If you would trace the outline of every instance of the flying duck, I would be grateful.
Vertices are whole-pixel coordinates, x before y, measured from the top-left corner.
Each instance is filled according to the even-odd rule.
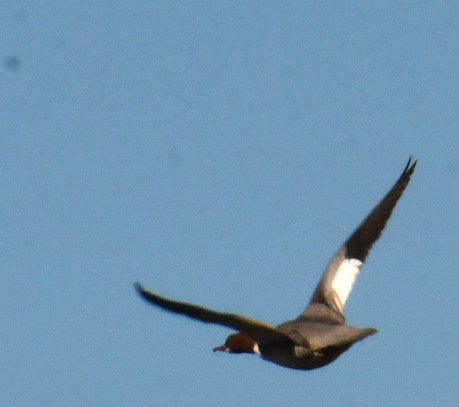
[[[372,246],[381,234],[395,206],[408,184],[416,166],[416,161],[412,162],[410,157],[401,175],[390,190],[346,241],[333,257],[317,286],[307,307],[297,318],[274,326],[235,314],[224,313],[188,303],[171,300],[147,290],[140,284],[136,282],[135,287],[140,296],[148,302],[171,312],[185,315],[203,322],[221,325],[239,331],[228,336],[224,344],[214,348],[214,351],[222,351],[232,353],[247,353],[260,355],[263,359],[285,367],[301,370],[309,370],[322,367],[332,362],[355,343],[377,332],[376,328],[357,328],[346,324],[343,310],[357,277]]]

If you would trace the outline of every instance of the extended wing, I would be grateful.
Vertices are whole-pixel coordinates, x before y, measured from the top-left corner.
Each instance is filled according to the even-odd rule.
[[[331,260],[311,299],[310,304],[301,316],[314,319],[318,310],[322,312],[318,304],[323,304],[331,308],[334,314],[341,314],[362,266],[367,257],[372,246],[381,234],[394,208],[408,184],[416,166],[416,160],[412,163],[410,158],[400,177],[386,195],[352,234]]]
[[[233,314],[223,313],[215,311],[199,306],[187,303],[167,299],[151,292],[147,290],[140,284],[136,282],[135,287],[141,297],[150,303],[174,313],[185,315],[191,318],[199,320],[203,322],[221,325],[237,330],[253,340],[259,344],[283,341],[291,341],[288,337],[273,327],[258,321]]]

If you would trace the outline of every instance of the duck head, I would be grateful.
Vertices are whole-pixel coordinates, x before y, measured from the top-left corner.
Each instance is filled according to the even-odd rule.
[[[241,333],[236,333],[228,336],[228,337],[223,345],[214,348],[213,351],[221,351],[231,353],[241,353],[260,354],[258,346],[256,342],[250,338],[246,336]]]

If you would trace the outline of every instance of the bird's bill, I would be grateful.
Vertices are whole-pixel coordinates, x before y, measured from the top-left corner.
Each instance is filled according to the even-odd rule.
[[[230,350],[227,346],[223,345],[219,345],[221,346],[214,347],[213,350],[215,352],[219,351],[226,352],[230,352]]]

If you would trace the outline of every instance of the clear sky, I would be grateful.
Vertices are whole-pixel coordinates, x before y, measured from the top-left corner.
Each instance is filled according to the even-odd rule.
[[[1,280],[0,404],[4,406],[298,406],[454,406],[459,398],[458,313],[459,307],[457,257],[459,245],[459,3],[431,2],[180,1],[14,1],[3,1],[0,7],[0,148]],[[211,352],[232,331],[179,317],[148,306],[137,297],[131,284],[137,280],[162,295],[256,318],[274,324],[296,317],[304,308],[331,255],[397,179],[410,155],[419,160],[418,167],[381,240],[375,245],[344,311],[350,325],[378,327],[378,334],[361,342],[324,369],[306,372],[285,369],[250,355],[235,356]]]

